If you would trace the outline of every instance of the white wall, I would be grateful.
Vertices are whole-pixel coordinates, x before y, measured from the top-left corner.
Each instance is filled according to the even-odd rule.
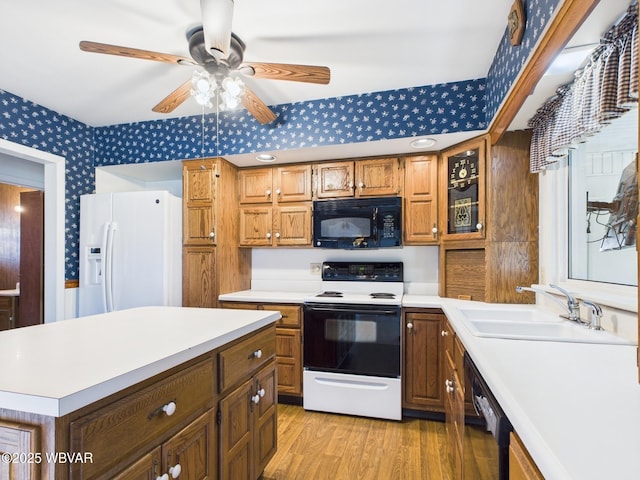
[[[404,263],[405,290],[409,289],[411,293],[421,293],[429,295],[438,295],[438,246],[406,246],[402,248],[394,248],[371,250],[337,250],[310,248],[253,248],[252,253],[252,289],[261,290],[281,290],[314,292],[319,290],[321,281],[319,273],[311,273],[310,264],[326,261],[400,261]]]

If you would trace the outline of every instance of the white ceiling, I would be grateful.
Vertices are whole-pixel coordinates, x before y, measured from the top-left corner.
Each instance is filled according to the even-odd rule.
[[[267,105],[271,105],[485,77],[506,27],[506,18],[513,0],[305,0],[235,0],[232,30],[246,43],[245,60],[250,61],[325,65],[331,68],[330,85],[314,85],[294,82],[250,79],[245,81]],[[0,0],[0,65],[0,88],[92,126],[98,126],[166,118],[151,111],[152,107],[192,75],[193,67],[83,52],[77,47],[80,40],[88,40],[190,57],[185,32],[200,23],[200,3],[196,0]],[[411,150],[406,139],[355,145],[351,151],[340,145],[340,157],[406,152]],[[295,152],[278,152],[279,161],[335,158],[336,148],[328,147]],[[628,0],[606,0],[606,11],[591,37],[598,37],[626,7]],[[475,135],[470,133],[436,136],[438,150]],[[171,116],[198,115],[202,109],[189,98]],[[519,121],[523,128],[529,116],[550,93],[543,92]],[[253,155],[231,159],[242,165],[255,163]]]

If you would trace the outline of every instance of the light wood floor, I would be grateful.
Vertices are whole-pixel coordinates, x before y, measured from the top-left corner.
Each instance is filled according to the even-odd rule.
[[[278,451],[264,471],[263,480],[316,480],[320,479],[335,480],[416,480],[420,479],[437,480],[451,480],[447,454],[447,442],[445,424],[441,422],[409,418],[399,422],[306,411],[302,407],[280,404],[278,408]],[[474,455],[487,455],[485,435],[481,435],[473,444]],[[475,473],[464,478],[493,480],[497,478],[497,472]]]

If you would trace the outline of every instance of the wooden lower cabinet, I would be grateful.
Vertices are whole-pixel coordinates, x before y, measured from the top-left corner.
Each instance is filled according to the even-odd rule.
[[[440,309],[429,309],[411,310],[407,309],[404,314],[403,377],[403,408],[409,409],[441,412],[444,411],[444,367],[443,363],[444,351],[443,343],[444,339],[443,330],[445,317]]]
[[[516,433],[512,432],[510,436],[509,457],[509,480],[544,480],[544,477],[539,470],[519,437]]]
[[[273,457],[277,448],[277,372],[274,354],[266,356],[267,360],[259,370],[227,393],[223,393],[220,403],[220,476],[221,480],[254,479],[260,477],[269,460]],[[230,364],[227,368],[237,368]]]
[[[447,441],[454,480],[464,480],[464,460],[465,398],[464,369],[462,361],[464,350],[462,345],[447,321],[444,321],[444,332],[446,332],[444,346],[445,379],[444,383],[445,395],[445,417],[447,433]]]
[[[278,394],[296,397],[302,397],[302,379],[303,363],[302,340],[303,331],[302,324],[302,309],[300,305],[285,304],[255,303],[221,301],[220,304],[221,308],[279,311],[283,317],[276,322],[276,350]]]

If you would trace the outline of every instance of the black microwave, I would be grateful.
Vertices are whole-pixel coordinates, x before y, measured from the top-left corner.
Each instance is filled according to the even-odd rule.
[[[377,197],[375,198],[364,198],[319,200],[313,201],[313,246],[320,248],[347,249],[363,249],[397,247],[402,247],[402,197]]]

